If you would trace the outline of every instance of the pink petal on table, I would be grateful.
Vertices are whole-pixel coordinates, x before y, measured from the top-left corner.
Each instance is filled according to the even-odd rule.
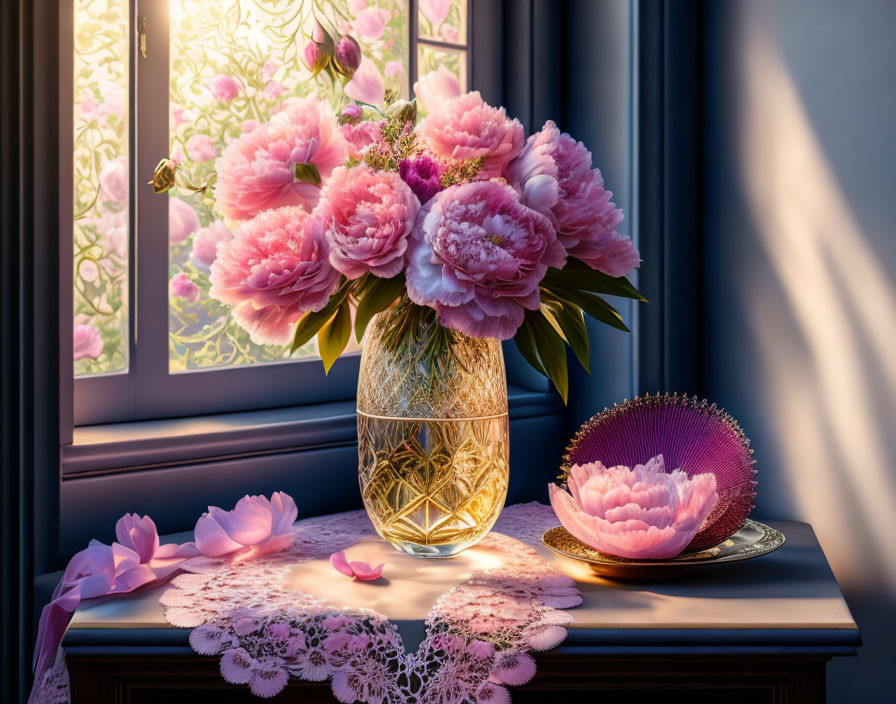
[[[126,514],[119,519],[115,527],[117,542],[135,551],[138,555],[141,563],[148,563],[159,549],[159,538],[155,524],[149,516],[140,517],[136,513],[132,514]]]
[[[194,530],[196,545],[203,555],[211,557],[218,557],[242,548],[243,546],[230,539],[221,526],[209,514],[199,517]]]
[[[350,577],[354,576],[351,566],[347,560],[346,553],[343,551],[331,555],[330,560],[331,565],[334,569],[343,574]]]
[[[381,578],[384,562],[375,567],[371,567],[370,563],[359,561],[354,561],[350,564],[356,578],[365,581],[370,581]]]
[[[271,536],[272,518],[269,502],[262,497],[255,497],[245,496],[237,502],[236,507],[231,511],[225,511],[217,507],[209,507],[209,513],[232,540],[244,546],[254,545]]]

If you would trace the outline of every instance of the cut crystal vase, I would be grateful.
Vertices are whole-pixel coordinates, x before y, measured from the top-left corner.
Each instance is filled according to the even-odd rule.
[[[474,339],[458,333],[450,333],[436,355],[432,354],[432,338],[426,335],[406,336],[398,346],[389,343],[389,311],[376,317],[367,329],[361,361],[357,400],[360,487],[366,509],[379,535],[402,551],[418,557],[443,557],[454,555],[482,539],[495,522],[503,506],[508,486],[508,414],[506,377],[500,341]]]

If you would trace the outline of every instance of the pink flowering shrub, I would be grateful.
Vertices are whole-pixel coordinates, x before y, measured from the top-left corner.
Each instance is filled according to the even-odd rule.
[[[314,98],[290,100],[268,123],[254,128],[229,145],[216,163],[217,179],[214,190],[217,210],[224,216],[236,220],[247,220],[260,212],[285,206],[301,206],[310,211],[317,204],[321,185],[296,179],[295,164],[312,164],[324,183],[336,167],[344,163],[348,155],[347,145],[327,104]]]
[[[323,308],[338,285],[339,275],[329,262],[330,245],[325,233],[325,223],[298,207],[286,207],[264,212],[237,228],[232,239],[219,242],[210,275],[212,297],[233,306],[232,314],[237,323],[247,330],[255,344],[286,344],[291,340],[294,324],[308,311],[317,311]]]
[[[564,527],[576,538],[606,554],[632,559],[663,559],[677,556],[690,543],[715,505],[717,499],[715,474],[709,473],[690,477],[679,469],[666,474],[662,454],[632,469],[622,466],[607,468],[599,462],[572,466],[568,477],[568,492],[553,483],[549,485],[551,504]]]
[[[408,236],[413,228],[420,202],[406,183],[395,172],[377,171],[363,165],[351,169],[339,168],[333,174],[325,189],[321,202],[316,212],[327,224],[328,237],[331,244],[330,263],[341,273],[352,280],[367,272],[383,278],[391,278],[403,270]]]
[[[547,218],[521,204],[518,193],[511,187],[494,182],[478,182],[451,187],[440,193],[423,209],[414,232],[408,258],[407,281],[408,294],[413,302],[435,308],[443,325],[474,337],[505,339],[511,338],[522,323],[525,309],[537,310],[539,306],[539,284],[549,266],[563,267],[566,256]]]
[[[198,231],[193,238],[193,246],[190,257],[190,262],[199,269],[208,271],[217,256],[217,246],[219,242],[230,239],[232,234],[223,221],[217,220],[208,226]]]
[[[85,358],[97,359],[103,352],[104,344],[99,329],[85,322],[79,322],[76,318],[73,330],[73,361],[78,361]]]
[[[183,298],[191,303],[195,303],[199,300],[200,292],[199,286],[183,272],[179,272],[171,278],[169,285],[169,289],[172,296],[178,298]]]
[[[185,147],[187,154],[191,160],[198,162],[209,160],[217,157],[218,153],[216,148],[208,135],[202,134],[195,134],[187,140]]]
[[[524,128],[518,120],[509,118],[503,108],[494,108],[485,103],[478,92],[471,92],[443,102],[418,125],[417,130],[432,155],[440,158],[459,161],[480,158],[484,159],[478,174],[479,179],[502,175],[506,165],[519,154],[525,143]]]
[[[240,85],[235,77],[225,74],[218,74],[209,81],[208,86],[212,94],[216,99],[228,102],[236,98],[240,91]]]

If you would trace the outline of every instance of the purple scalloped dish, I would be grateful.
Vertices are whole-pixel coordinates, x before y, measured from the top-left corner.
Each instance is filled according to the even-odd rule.
[[[718,500],[701,529],[687,547],[687,551],[699,550],[719,544],[739,530],[752,510],[756,493],[755,468],[749,441],[736,421],[716,405],[685,396],[671,395],[648,395],[617,405],[598,414],[582,426],[568,448],[564,466],[565,473],[571,465],[599,461],[606,466],[643,464],[656,455],[663,454],[668,472],[680,468],[690,476],[711,472],[716,476]]]

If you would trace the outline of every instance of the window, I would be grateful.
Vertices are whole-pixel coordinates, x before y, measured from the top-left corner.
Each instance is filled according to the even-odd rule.
[[[378,104],[409,95],[415,79],[443,67],[455,75],[463,90],[470,84],[468,0],[142,0],[75,0],[73,82],[74,328],[75,422],[80,425],[352,399],[358,359],[340,359],[326,380],[317,358],[316,340],[290,358],[280,346],[255,345],[231,317],[229,308],[210,297],[209,269],[216,241],[230,236],[229,225],[201,189],[214,171],[215,158],[238,136],[271,116],[285,99],[316,94],[340,109],[347,97]],[[303,61],[303,52],[317,21],[331,34],[348,34],[358,39],[365,59],[350,82],[315,79]],[[158,160],[169,155],[179,161],[181,180],[192,186],[155,196],[147,183]]]

